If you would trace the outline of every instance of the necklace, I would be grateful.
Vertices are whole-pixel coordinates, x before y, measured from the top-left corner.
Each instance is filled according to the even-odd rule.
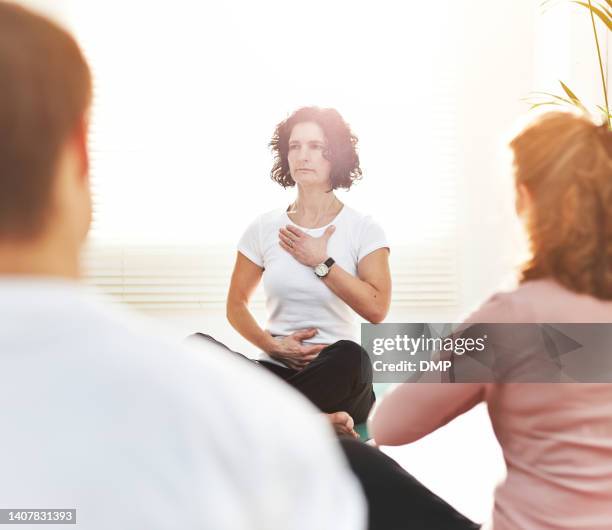
[[[319,214],[314,222],[314,227],[309,228],[303,227],[302,228],[305,233],[310,234],[310,230],[315,230],[322,227],[319,227],[320,222],[328,215],[334,205],[340,201],[334,196],[327,208],[320,214]],[[297,200],[288,207],[287,214],[297,214]]]

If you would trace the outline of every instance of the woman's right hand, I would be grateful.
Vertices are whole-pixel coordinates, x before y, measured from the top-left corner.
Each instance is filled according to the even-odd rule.
[[[301,370],[317,357],[320,352],[329,345],[323,344],[306,345],[301,342],[315,336],[319,332],[315,327],[296,331],[290,335],[282,338],[276,338],[266,332],[270,338],[270,344],[266,351],[270,356],[297,370]]]

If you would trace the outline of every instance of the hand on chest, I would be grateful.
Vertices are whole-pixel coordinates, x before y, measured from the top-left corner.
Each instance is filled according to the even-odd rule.
[[[295,275],[301,280],[314,274],[313,267],[308,266],[301,263],[289,252],[280,245],[278,238],[269,237],[265,244],[263,260],[265,269],[277,273],[282,273],[286,275]],[[343,230],[337,229],[332,235],[327,242],[326,248],[327,248],[326,256],[321,262],[325,261],[327,257],[332,257],[337,264],[350,274],[356,275],[357,255],[356,249],[352,248],[350,234]],[[313,229],[307,233],[306,237],[319,238],[323,235],[324,229]]]

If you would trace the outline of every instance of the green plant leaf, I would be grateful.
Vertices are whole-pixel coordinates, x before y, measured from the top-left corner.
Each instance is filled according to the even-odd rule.
[[[606,24],[609,30],[612,20],[612,0],[604,0],[605,4],[599,2],[591,1],[591,5],[583,0],[570,0],[570,2],[581,6],[591,11]],[[560,3],[560,0],[543,0],[540,4],[540,8],[543,14],[544,13],[555,7]]]
[[[607,2],[605,4],[594,0],[589,1],[587,0],[578,0],[585,4],[584,7],[591,9],[591,7],[595,7],[603,12],[608,16],[608,18],[612,17],[612,5],[609,5],[608,0],[604,0]]]
[[[530,105],[529,110],[532,110],[540,107],[547,106],[573,106],[573,103],[569,100],[555,95],[542,92],[532,93],[532,96],[525,97],[520,99]],[[554,99],[541,100],[542,96],[548,96]]]
[[[609,31],[612,31],[612,17],[610,13],[607,9],[605,11],[597,7],[581,1],[576,0],[572,0],[572,3],[582,6],[591,11],[606,25]]]
[[[602,112],[607,119],[608,119],[612,118],[612,114],[610,111],[610,110],[605,109],[605,107],[598,105],[597,104],[597,108],[602,111]]]
[[[612,15],[612,4],[611,6],[607,0],[606,0],[606,4],[592,0],[591,0],[590,5],[593,6],[594,4],[601,10],[609,17],[611,17]],[[590,3],[587,0],[586,4]],[[580,0],[583,1],[584,3],[584,0]]]
[[[559,81],[563,89],[570,99],[574,105],[586,111],[586,109],[582,103],[579,99],[569,88],[563,81]]]
[[[543,0],[540,4],[540,9],[541,9],[543,13],[549,10],[550,8],[554,7],[554,4],[556,0]]]
[[[603,4],[599,4],[599,8],[606,14],[609,20],[612,20],[612,8],[607,7],[609,6],[604,6]]]
[[[537,97],[545,96],[553,98],[553,99],[568,105],[574,105],[574,103],[570,100],[554,94],[545,92],[533,92],[533,95]]]
[[[541,102],[533,104],[530,106],[530,110],[533,110],[539,107],[546,106],[559,106],[562,104],[561,103],[554,101],[544,101],[546,102]]]
[[[608,100],[608,95],[606,77],[604,69],[600,44],[595,19],[598,18],[602,21],[610,32],[612,32],[612,0],[563,0],[588,9],[592,26],[601,78],[602,87],[605,103],[605,111],[610,129],[612,130],[612,116],[609,112],[610,106]],[[559,101],[573,105],[579,108],[584,112],[588,112],[577,96],[571,91],[567,85],[560,81],[562,87],[569,100],[552,94],[540,93],[543,95],[554,98],[555,101]],[[554,0],[540,0],[540,7],[545,11],[559,3]]]

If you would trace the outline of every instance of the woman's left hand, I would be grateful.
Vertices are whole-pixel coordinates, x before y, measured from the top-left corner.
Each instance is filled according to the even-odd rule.
[[[306,266],[315,267],[324,262],[328,258],[327,249],[328,241],[335,230],[335,226],[329,226],[321,236],[317,238],[309,235],[296,227],[288,224],[286,227],[279,230],[279,243],[282,248],[293,256],[297,261]]]

